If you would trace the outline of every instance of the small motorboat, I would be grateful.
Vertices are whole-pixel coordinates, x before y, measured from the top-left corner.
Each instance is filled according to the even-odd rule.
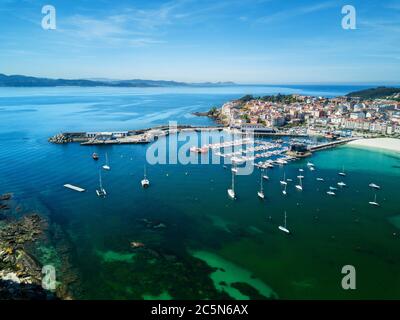
[[[334,193],[336,192],[331,191],[327,191],[327,194],[333,196],[337,195]]]
[[[98,160],[99,158],[98,154],[97,153],[93,153],[92,156],[92,157],[94,160]]]

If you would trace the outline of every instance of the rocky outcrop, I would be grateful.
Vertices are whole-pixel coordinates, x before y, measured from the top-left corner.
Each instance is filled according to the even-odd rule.
[[[0,229],[0,299],[40,299],[55,298],[54,294],[45,290],[41,287],[41,281],[42,277],[40,263],[25,250],[25,245],[36,240],[42,235],[43,231],[46,227],[46,223],[38,214],[31,214],[16,221],[9,222]]]

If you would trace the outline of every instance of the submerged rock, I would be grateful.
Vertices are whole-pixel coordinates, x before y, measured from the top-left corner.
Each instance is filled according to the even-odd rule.
[[[11,199],[12,197],[12,193],[6,193],[1,195],[0,196],[0,201],[6,201]]]

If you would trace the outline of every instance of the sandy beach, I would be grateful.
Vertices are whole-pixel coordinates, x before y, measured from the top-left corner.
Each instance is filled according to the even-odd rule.
[[[349,142],[348,145],[352,146],[369,148],[373,148],[387,150],[396,152],[400,152],[400,139],[390,138],[373,138],[369,139],[361,139]]]

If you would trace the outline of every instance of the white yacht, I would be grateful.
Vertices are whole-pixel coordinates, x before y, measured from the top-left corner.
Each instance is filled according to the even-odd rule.
[[[324,179],[322,178],[316,178],[317,181],[324,181]]]
[[[327,191],[327,194],[333,196],[337,195],[334,193],[336,192],[331,191]]]
[[[338,174],[342,176],[346,176],[346,174],[344,170],[344,166],[342,166],[342,171],[338,173]]]
[[[265,175],[262,176],[263,179],[268,180],[269,180],[269,177],[267,173],[268,167],[265,169]]]
[[[284,188],[282,191],[283,195],[287,195],[287,189],[286,191],[287,187],[287,183],[286,185],[285,183]]]
[[[265,197],[263,190],[263,178],[261,174],[260,179],[260,189],[257,194],[259,198],[264,199]]]
[[[370,183],[369,186],[370,187],[376,189],[380,189],[382,188],[378,185],[374,183]]]
[[[149,181],[146,176],[146,166],[144,166],[144,177],[141,181],[141,184],[143,188],[145,188],[149,187],[150,182]]]
[[[232,166],[231,171],[235,173],[235,174],[238,173],[238,169],[234,163],[232,163]]]
[[[342,182],[338,182],[337,185],[341,187],[346,187],[347,186],[346,183]]]
[[[284,232],[289,234],[290,232],[287,228],[287,215],[285,210],[284,217],[284,225],[282,226],[277,227],[280,228],[278,229]]]
[[[284,171],[283,181],[282,179],[280,182],[280,184],[283,185],[287,185],[286,176]]]
[[[110,170],[111,169],[109,165],[108,159],[108,155],[106,152],[106,164],[101,167],[105,170]]]
[[[232,181],[231,188],[227,190],[227,192],[230,198],[235,199],[236,197],[234,189],[234,177],[235,175],[233,171],[232,172]]]
[[[104,188],[103,187],[102,182],[101,171],[99,171],[99,187],[100,188],[96,189],[96,194],[100,197],[105,197],[107,194]]]
[[[378,204],[377,201],[377,197],[375,193],[374,201],[370,201],[369,204],[375,206],[380,206],[379,202]]]
[[[298,176],[299,180],[299,184],[295,186],[298,190],[302,191],[303,189],[302,184],[302,180],[301,180],[303,176]]]

